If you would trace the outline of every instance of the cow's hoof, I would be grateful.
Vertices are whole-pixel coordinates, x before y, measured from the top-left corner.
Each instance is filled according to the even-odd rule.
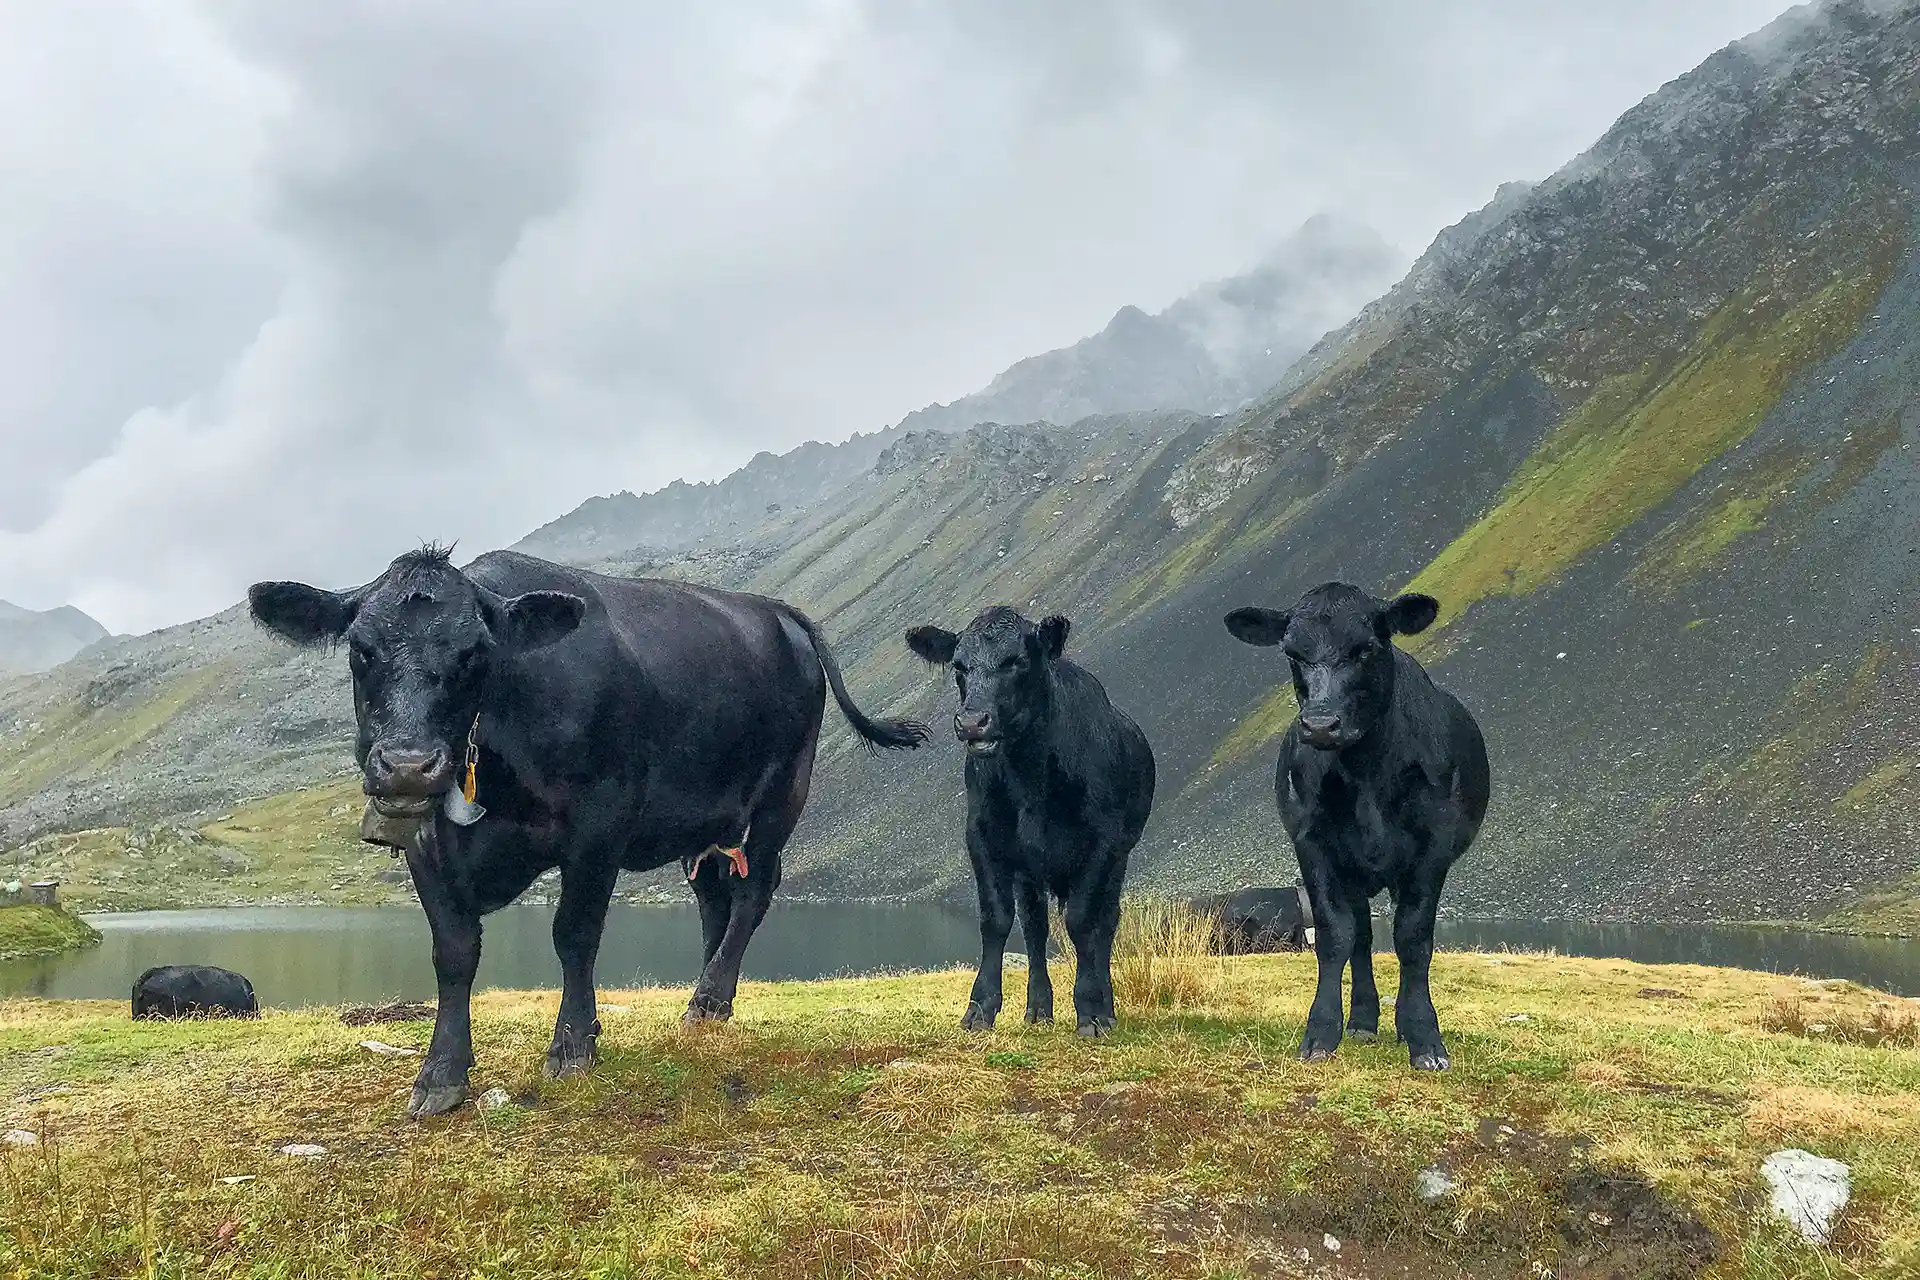
[[[407,1110],[408,1118],[419,1119],[445,1114],[461,1106],[469,1098],[469,1088],[464,1082],[456,1084],[432,1086],[421,1084],[414,1085]]]
[[[984,1032],[993,1030],[998,1013],[988,1011],[978,1004],[970,1003],[961,1021],[961,1028],[966,1031]]]
[[[544,1067],[545,1074],[549,1079],[560,1080],[581,1076],[590,1071],[597,1061],[597,1052],[590,1048],[584,1053],[565,1053],[550,1051],[546,1057]]]
[[[1079,1018],[1076,1030],[1078,1036],[1085,1038],[1101,1038],[1111,1034],[1114,1028],[1114,1020],[1105,1018],[1084,1018]]]
[[[1301,1061],[1307,1063],[1321,1063],[1331,1060],[1334,1056],[1334,1049],[1322,1046],[1305,1046],[1300,1051],[1298,1056]]]
[[[1039,1009],[1029,1007],[1024,1018],[1028,1024],[1050,1024],[1054,1022],[1054,1014],[1051,1008]]]
[[[1377,1030],[1349,1029],[1346,1034],[1346,1038],[1355,1042],[1363,1044],[1374,1044],[1378,1039]]]
[[[1439,1053],[1416,1053],[1410,1056],[1410,1066],[1417,1071],[1443,1072],[1450,1069],[1450,1059],[1444,1052]]]
[[[689,1005],[683,1016],[683,1026],[693,1026],[708,1022],[730,1020],[732,1012],[731,1001],[723,1003],[707,1001],[696,997]]]

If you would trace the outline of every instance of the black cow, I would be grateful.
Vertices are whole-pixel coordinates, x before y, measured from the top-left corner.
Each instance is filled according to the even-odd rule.
[[[257,1017],[260,1012],[253,987],[245,976],[223,968],[203,965],[174,965],[149,968],[134,983],[131,996],[131,1017],[137,1020],[150,1020],[201,1017]]]
[[[1379,1005],[1372,967],[1371,897],[1385,889],[1395,902],[1394,945],[1402,969],[1394,1022],[1415,1069],[1444,1070],[1450,1065],[1428,988],[1435,916],[1446,875],[1477,834],[1489,799],[1489,768],[1482,733],[1463,705],[1433,682],[1419,663],[1392,644],[1391,636],[1419,634],[1434,622],[1439,604],[1429,596],[1408,593],[1386,602],[1345,583],[1326,583],[1310,591],[1289,611],[1245,607],[1226,615],[1227,630],[1249,645],[1284,645],[1300,712],[1282,739],[1275,782],[1280,813],[1295,849],[1314,915],[1318,984],[1299,1055],[1310,1062],[1331,1056],[1341,1039],[1342,970],[1351,962],[1353,979],[1349,1032],[1366,1040],[1378,1033]]]
[[[1281,888],[1245,888],[1225,894],[1209,895],[1192,900],[1191,906],[1218,921],[1219,949],[1223,954],[1251,954],[1283,950],[1296,951],[1306,947],[1311,917],[1310,908],[1304,889],[1298,885]]]
[[[248,593],[254,618],[280,636],[306,646],[347,641],[364,789],[384,815],[422,823],[405,856],[432,931],[439,1000],[431,1045],[410,1102],[411,1115],[438,1114],[461,1104],[472,1060],[468,1001],[480,954],[481,916],[508,904],[549,868],[562,871],[552,937],[563,968],[563,993],[545,1069],[555,1077],[583,1071],[596,1057],[595,959],[617,874],[682,861],[700,906],[706,964],[685,1013],[688,1021],[729,1017],[745,950],[780,880],[780,856],[806,802],[827,690],[870,746],[908,749],[926,740],[926,727],[912,721],[871,721],[850,701],[834,658],[814,623],[785,602],[670,581],[613,579],[510,552],[487,553],[461,572],[442,549],[403,555],[371,585],[340,593],[288,582],[258,583]]]
[[[928,625],[906,632],[908,648],[927,662],[951,666],[962,702],[953,724],[966,750],[967,842],[980,902],[982,958],[962,1024],[966,1029],[990,1030],[1002,1006],[1002,961],[1017,905],[1029,960],[1027,1020],[1039,1023],[1053,1018],[1053,993],[1047,969],[1048,892],[1060,903],[1077,958],[1074,999],[1079,1035],[1100,1036],[1113,1028],[1115,1017],[1110,964],[1127,860],[1150,814],[1155,776],[1153,755],[1140,728],[1112,705],[1098,679],[1062,655],[1070,626],[1066,617],[1050,616],[1036,625],[1011,608],[995,607],[980,613],[961,635]]]

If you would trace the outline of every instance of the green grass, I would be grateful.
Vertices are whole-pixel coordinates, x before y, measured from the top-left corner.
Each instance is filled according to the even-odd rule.
[[[97,944],[101,937],[89,924],[60,908],[38,905],[0,907],[0,961],[47,955]]]
[[[1406,589],[1436,595],[1443,608],[1434,633],[1489,596],[1525,594],[1554,581],[1585,554],[1604,545],[1680,489],[1696,472],[1757,427],[1800,371],[1838,350],[1854,335],[1884,282],[1878,270],[1837,279],[1792,308],[1743,294],[1709,319],[1691,348],[1669,369],[1649,368],[1608,378],[1552,433],[1509,483],[1498,502],[1416,576]],[[1723,547],[1739,534],[1738,513],[1706,536]]]
[[[358,841],[358,825],[364,802],[357,780],[344,780],[253,801],[199,830],[175,827],[105,828],[48,836],[0,857],[10,874],[27,880],[51,875],[61,879],[63,899],[79,909],[127,910],[262,904],[368,905],[406,899],[405,883],[394,874],[401,866],[383,849]]]
[[[1525,955],[1441,954],[1433,981],[1456,1061],[1449,1075],[1414,1075],[1394,1044],[1346,1045],[1332,1063],[1307,1067],[1291,1057],[1313,980],[1311,956],[1232,957],[1214,987],[1174,1007],[1122,1005],[1119,1032],[1098,1043],[1008,1017],[993,1035],[957,1030],[970,975],[954,972],[813,983],[744,984],[733,1023],[682,1030],[683,990],[604,992],[601,1064],[589,1078],[554,1085],[537,1078],[555,1004],[553,993],[489,993],[476,1000],[477,1089],[503,1086],[517,1102],[414,1125],[402,1115],[416,1059],[373,1056],[331,1011],[269,1012],[256,1023],[131,1024],[118,1003],[0,1003],[0,1126],[32,1129],[40,1145],[0,1149],[0,1274],[41,1277],[1061,1277],[1298,1275],[1332,1232],[1341,1275],[1543,1276],[1567,1260],[1562,1227],[1602,1236],[1627,1274],[1650,1275],[1674,1223],[1692,1214],[1718,1238],[1710,1276],[1895,1275],[1920,1264],[1920,1056],[1911,1039],[1914,1005],[1853,988],[1736,971]],[[1816,1253],[1768,1224],[1757,1167],[1766,1152],[1795,1145],[1850,1163],[1855,1193],[1831,1250]],[[1597,1222],[1587,1194],[1600,1173],[1660,1211]],[[1413,1177],[1438,1161],[1461,1183],[1456,1197],[1430,1208],[1412,1196]],[[425,1023],[380,1027],[385,1042],[424,1046]],[[327,1147],[314,1161],[276,1154],[291,1141]]]

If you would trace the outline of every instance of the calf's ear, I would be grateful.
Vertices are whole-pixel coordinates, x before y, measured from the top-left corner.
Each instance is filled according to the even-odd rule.
[[[496,639],[507,652],[516,653],[539,649],[560,640],[577,629],[584,614],[585,602],[581,597],[558,591],[532,591],[502,601],[499,612],[499,624],[495,629]]]
[[[924,661],[937,665],[946,665],[952,661],[959,637],[955,633],[936,626],[924,625],[909,629],[905,634],[905,643],[910,650]]]
[[[360,603],[359,592],[333,592],[296,582],[258,582],[248,589],[249,610],[255,622],[276,635],[297,645],[309,647],[330,643],[339,639],[351,623]]]
[[[1038,625],[1036,632],[1042,652],[1048,660],[1058,659],[1064,651],[1071,625],[1069,619],[1060,615],[1052,615],[1043,619]]]
[[[1414,635],[1423,632],[1436,620],[1439,610],[1439,603],[1434,597],[1418,593],[1407,593],[1394,598],[1386,607],[1386,619],[1390,631],[1395,634]]]
[[[1243,607],[1225,615],[1225,626],[1234,637],[1247,644],[1261,646],[1273,646],[1282,642],[1289,618],[1288,611],[1254,607]]]

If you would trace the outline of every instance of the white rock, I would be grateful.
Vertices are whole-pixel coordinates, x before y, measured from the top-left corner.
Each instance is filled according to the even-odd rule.
[[[1798,1149],[1786,1149],[1767,1156],[1760,1169],[1771,1188],[1770,1205],[1773,1212],[1814,1243],[1827,1244],[1834,1222],[1850,1199],[1850,1169],[1846,1164]]]
[[[309,1143],[290,1143],[278,1149],[281,1154],[292,1157],[305,1158],[316,1158],[327,1154],[327,1149],[321,1145]]]
[[[359,1041],[360,1047],[375,1054],[385,1056],[417,1056],[418,1050],[412,1048],[391,1045],[375,1040]]]
[[[1436,1166],[1429,1166],[1417,1175],[1415,1183],[1415,1193],[1422,1202],[1433,1203],[1451,1196],[1458,1190],[1458,1183],[1444,1171]]]
[[[488,1111],[497,1110],[510,1104],[511,1100],[510,1096],[505,1089],[497,1086],[484,1091],[479,1100],[480,1109]]]
[[[255,1175],[232,1175],[218,1178],[217,1181],[227,1186],[239,1185],[254,1180]]]
[[[1324,1234],[1322,1243],[1324,1248],[1328,1251],[1334,1253],[1338,1253],[1341,1248],[1341,1243],[1336,1237],[1331,1234]]]
[[[1530,1021],[1530,1015],[1522,1013],[1517,1013],[1503,1017],[1502,1021],[1505,1023],[1525,1023]]]
[[[22,1129],[11,1129],[0,1135],[0,1141],[9,1146],[21,1147],[38,1145],[40,1140],[36,1133]]]

